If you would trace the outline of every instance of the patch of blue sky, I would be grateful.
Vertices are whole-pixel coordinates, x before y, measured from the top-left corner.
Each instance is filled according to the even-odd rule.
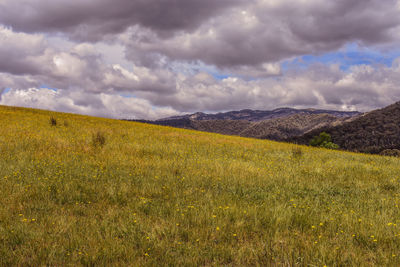
[[[177,62],[172,62],[169,66],[174,73],[179,73],[183,74],[187,76],[191,76],[195,75],[200,72],[204,72],[210,75],[216,79],[217,80],[222,80],[230,77],[233,75],[231,75],[225,71],[223,71],[214,66],[206,64],[200,61],[190,62],[176,61]]]
[[[121,97],[126,98],[137,98],[134,94],[128,93],[122,93],[124,94],[119,94]]]
[[[10,92],[11,88],[5,88],[5,89],[2,93],[2,94],[6,94],[6,93]]]
[[[232,76],[224,73],[214,72],[213,72],[209,74],[211,75],[217,80],[222,80],[230,77]]]
[[[53,91],[56,92],[59,90],[56,88],[51,87],[47,85],[44,84],[40,86],[40,89],[48,89]]]
[[[346,46],[342,49],[338,51],[332,52],[327,53],[319,55],[306,55],[302,56],[289,60],[282,62],[282,70],[286,71],[290,69],[305,69],[311,65],[317,63],[325,64],[327,65],[334,64],[338,64],[343,71],[347,71],[351,66],[360,65],[378,65],[376,64],[384,65],[390,67],[396,58],[400,57],[400,50],[394,51],[385,51],[385,52],[369,48],[361,47],[357,43],[353,43]]]

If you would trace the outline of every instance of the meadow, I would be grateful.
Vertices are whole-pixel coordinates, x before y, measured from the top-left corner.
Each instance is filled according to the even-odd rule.
[[[0,266],[261,266],[400,266],[400,162],[398,158],[369,155],[306,147],[290,144],[192,131],[131,122],[21,108],[0,106]],[[52,116],[56,123],[51,125]]]

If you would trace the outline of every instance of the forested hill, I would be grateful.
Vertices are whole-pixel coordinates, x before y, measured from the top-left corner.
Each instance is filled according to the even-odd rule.
[[[375,110],[358,117],[351,121],[335,126],[328,126],[313,130],[300,137],[292,137],[285,140],[302,144],[308,144],[312,137],[324,131],[330,134],[333,142],[337,144],[342,148],[348,150],[371,153],[379,153],[387,149],[400,149],[400,101],[382,109]]]

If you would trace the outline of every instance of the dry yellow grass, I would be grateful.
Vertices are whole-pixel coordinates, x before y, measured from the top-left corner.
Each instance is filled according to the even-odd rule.
[[[229,265],[233,266],[276,265],[325,266],[400,265],[400,249],[399,183],[400,163],[399,159],[310,148],[274,142],[190,131],[129,122],[11,107],[0,107],[0,260],[0,265],[38,266],[45,265],[111,265],[156,266],[168,265],[195,266]],[[57,121],[54,127],[50,122],[51,116]],[[104,137],[104,143],[98,140],[99,135]]]

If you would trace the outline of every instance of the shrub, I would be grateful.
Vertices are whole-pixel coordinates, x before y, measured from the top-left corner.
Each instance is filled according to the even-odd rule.
[[[97,131],[96,133],[92,135],[92,142],[93,146],[98,147],[102,147],[104,146],[106,142],[106,138],[104,133],[100,131]]]
[[[53,115],[51,118],[50,116],[49,122],[51,126],[56,126],[57,125],[57,121],[55,117],[54,119]]]
[[[311,140],[309,144],[312,146],[317,147],[321,147],[331,149],[337,149],[340,147],[336,144],[335,144],[332,142],[330,134],[329,134],[325,132],[321,132],[319,136],[314,136]]]
[[[303,156],[303,152],[301,148],[300,147],[296,147],[292,149],[292,158],[297,160],[299,159]]]
[[[338,145],[332,142],[324,142],[319,146],[321,147],[329,149],[338,149],[339,147]]]

